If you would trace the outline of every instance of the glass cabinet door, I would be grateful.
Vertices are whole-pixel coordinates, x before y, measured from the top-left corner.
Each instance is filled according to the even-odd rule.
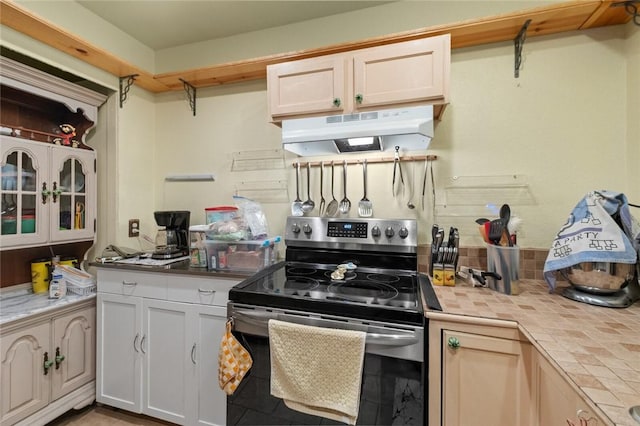
[[[2,142],[1,175],[0,200],[1,208],[1,221],[0,240],[3,247],[42,242],[46,241],[48,237],[48,218],[43,203],[47,201],[42,197],[42,185],[46,185],[48,147],[44,144],[17,142],[11,138],[3,137]]]
[[[74,230],[85,229],[85,208],[86,204],[85,181],[86,176],[82,168],[82,164],[76,159],[67,159],[64,164],[59,176],[59,188],[60,192],[59,207],[59,230]]]
[[[54,210],[52,220],[52,240],[58,241],[90,237],[94,236],[94,209],[90,207],[95,197],[93,186],[95,182],[95,176],[94,165],[95,153],[91,151],[55,146],[53,150],[52,160],[53,170],[52,183],[53,187],[52,206]]]

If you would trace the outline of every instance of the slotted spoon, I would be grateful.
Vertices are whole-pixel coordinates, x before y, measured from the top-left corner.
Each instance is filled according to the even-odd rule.
[[[296,165],[296,198],[291,206],[291,212],[292,216],[303,216],[304,213],[302,207],[302,201],[299,195],[299,182],[300,166],[299,161]]]
[[[334,160],[331,163],[331,191],[332,199],[327,206],[326,211],[326,216],[330,217],[334,217],[337,215],[339,204],[334,194]]]
[[[349,213],[351,207],[351,203],[347,196],[346,190],[347,180],[347,162],[345,159],[343,166],[343,192],[344,196],[339,205],[339,209],[340,213],[345,214]]]
[[[372,207],[372,203],[367,197],[367,161],[368,160],[364,159],[362,164],[363,168],[363,188],[364,192],[363,197],[359,202],[358,207],[358,213],[360,217],[371,217],[373,212]]]

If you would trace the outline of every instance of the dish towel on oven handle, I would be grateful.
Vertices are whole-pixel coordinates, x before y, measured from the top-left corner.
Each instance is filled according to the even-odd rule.
[[[220,388],[228,395],[233,394],[244,377],[252,366],[253,361],[249,353],[232,334],[232,320],[227,320],[225,332],[221,340],[218,358],[218,379]]]
[[[271,361],[271,394],[284,400],[285,405],[294,410],[354,425],[358,416],[365,348],[366,332],[325,328],[297,324],[275,320],[269,320],[269,337]]]
[[[558,233],[552,244],[544,266],[543,274],[551,292],[556,288],[555,271],[570,267],[582,262],[607,262],[632,264],[637,262],[640,245],[640,224],[631,214],[626,196],[622,193],[607,191],[592,191],[587,194],[575,207]],[[612,216],[619,212],[619,217],[622,227],[618,225]]]

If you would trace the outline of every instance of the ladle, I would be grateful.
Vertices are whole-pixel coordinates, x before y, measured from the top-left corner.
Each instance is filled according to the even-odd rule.
[[[314,201],[310,198],[310,164],[311,163],[307,162],[307,193],[308,199],[302,204],[302,209],[304,214],[309,213],[314,209],[315,205]]]
[[[410,209],[415,209],[415,206],[412,201],[414,195],[415,189],[415,171],[416,165],[414,161],[412,165],[413,166],[412,175],[411,189],[410,198],[408,202],[407,203],[407,207]]]

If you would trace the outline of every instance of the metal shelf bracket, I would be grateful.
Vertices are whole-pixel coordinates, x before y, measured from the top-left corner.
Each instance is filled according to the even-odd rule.
[[[526,37],[526,32],[531,22],[531,19],[528,19],[523,25],[514,40],[515,54],[514,75],[515,79],[519,77],[519,72],[522,60],[522,50]]]
[[[128,93],[136,78],[140,74],[134,74],[125,76],[119,78],[119,90],[120,108],[122,108],[125,101],[126,101]]]
[[[187,96],[189,102],[190,108],[193,112],[193,116],[196,116],[196,87],[190,84],[186,81],[182,79],[178,79],[183,83],[183,87]]]
[[[640,26],[640,13],[637,5],[640,5],[640,0],[627,0],[620,2],[611,4],[611,7],[624,7],[627,14],[631,16],[633,21],[636,26]]]

